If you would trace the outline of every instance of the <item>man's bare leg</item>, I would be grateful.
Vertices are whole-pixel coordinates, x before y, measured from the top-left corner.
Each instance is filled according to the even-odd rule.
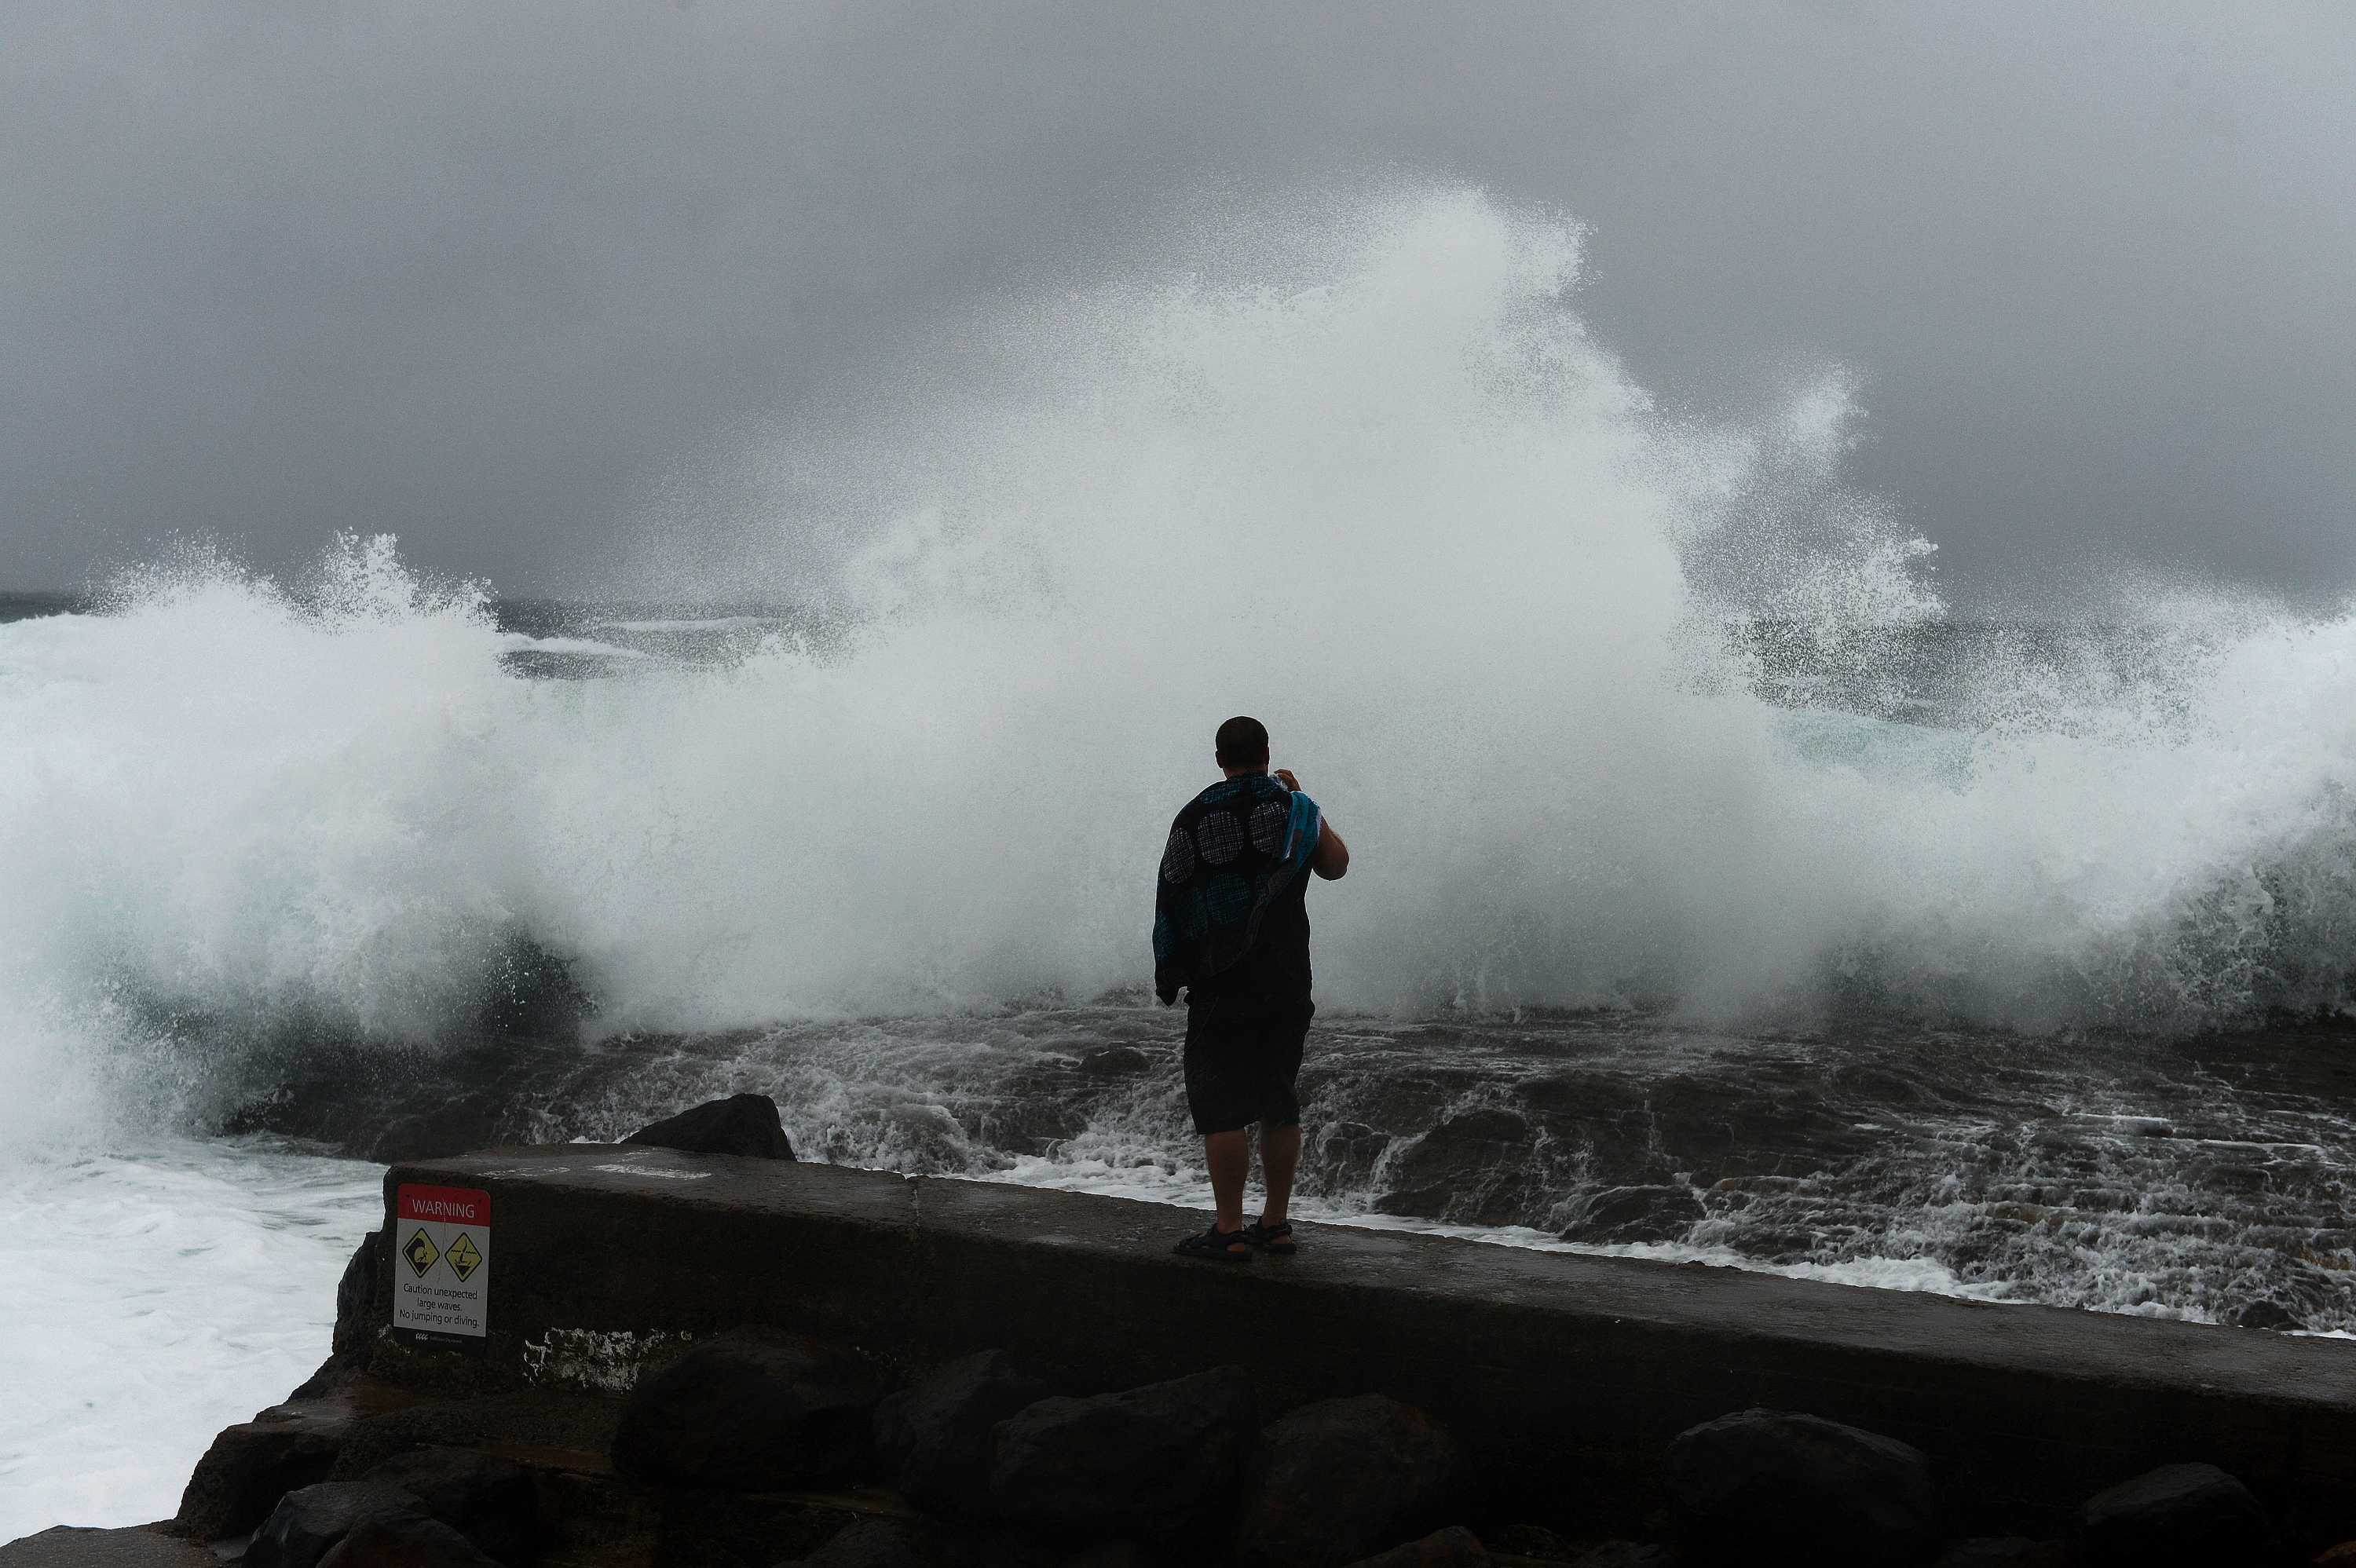
[[[1266,1192],[1261,1223],[1271,1226],[1286,1222],[1301,1147],[1301,1128],[1297,1125],[1281,1126],[1262,1123],[1259,1128],[1260,1155]]]
[[[1243,1224],[1241,1207],[1250,1166],[1250,1137],[1248,1128],[1206,1135],[1205,1138],[1206,1163],[1214,1192],[1216,1214],[1216,1227],[1222,1233],[1240,1232]]]

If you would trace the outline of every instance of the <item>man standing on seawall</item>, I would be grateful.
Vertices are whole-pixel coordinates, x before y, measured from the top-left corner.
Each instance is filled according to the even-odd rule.
[[[1204,1139],[1217,1213],[1210,1230],[1177,1243],[1178,1253],[1220,1261],[1248,1261],[1257,1248],[1287,1256],[1296,1250],[1287,1210],[1301,1147],[1296,1082],[1313,1006],[1305,897],[1309,871],[1331,880],[1347,872],[1349,851],[1289,770],[1269,773],[1269,732],[1257,720],[1237,716],[1218,727],[1215,757],[1225,776],[1195,797],[1173,821],[1160,868],[1153,933],[1157,995],[1165,1007],[1185,990],[1188,1012],[1183,1070],[1190,1111]],[[1258,1124],[1266,1202],[1260,1219],[1246,1227],[1241,1213],[1255,1123]]]

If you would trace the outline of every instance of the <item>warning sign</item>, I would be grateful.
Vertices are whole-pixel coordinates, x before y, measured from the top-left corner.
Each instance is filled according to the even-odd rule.
[[[405,1184],[396,1189],[395,1234],[402,1236],[395,1270],[393,1330],[396,1340],[413,1346],[482,1350],[487,1334],[490,1243],[489,1194],[483,1190]]]

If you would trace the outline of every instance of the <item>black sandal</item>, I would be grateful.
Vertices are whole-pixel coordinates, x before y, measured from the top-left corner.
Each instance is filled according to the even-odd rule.
[[[1292,1256],[1298,1251],[1290,1221],[1280,1221],[1269,1226],[1256,1221],[1246,1226],[1240,1234],[1247,1243],[1256,1250],[1263,1250],[1275,1256]]]
[[[1231,1232],[1218,1231],[1215,1221],[1203,1233],[1186,1236],[1176,1244],[1173,1251],[1178,1255],[1233,1263],[1251,1262],[1254,1254],[1248,1248],[1237,1250],[1249,1235],[1249,1227]]]

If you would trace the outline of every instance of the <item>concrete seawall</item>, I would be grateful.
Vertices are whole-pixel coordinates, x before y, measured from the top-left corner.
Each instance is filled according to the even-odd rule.
[[[1380,1391],[1424,1407],[1475,1450],[1493,1490],[1543,1515],[1621,1524],[1643,1520],[1663,1448],[1684,1427],[1751,1404],[1802,1410],[1905,1439],[1933,1456],[1961,1526],[2059,1519],[2092,1491],[2160,1463],[2201,1458],[2233,1471],[2277,1507],[2335,1519],[2356,1500],[2356,1343],[1810,1283],[1713,1267],[1547,1253],[1400,1233],[1304,1226],[1302,1256],[1228,1267],[1168,1256],[1169,1243],[1200,1216],[1161,1204],[617,1145],[505,1149],[393,1167],[385,1194],[404,1183],[488,1189],[496,1222],[486,1357],[479,1360],[378,1347],[378,1374],[397,1380],[627,1383],[638,1360],[736,1325],[764,1324],[843,1340],[907,1367],[992,1347],[1010,1349],[1076,1391],[1124,1387],[1228,1362],[1256,1374],[1268,1413],[1323,1396]],[[402,1237],[391,1235],[378,1285],[383,1307]]]

